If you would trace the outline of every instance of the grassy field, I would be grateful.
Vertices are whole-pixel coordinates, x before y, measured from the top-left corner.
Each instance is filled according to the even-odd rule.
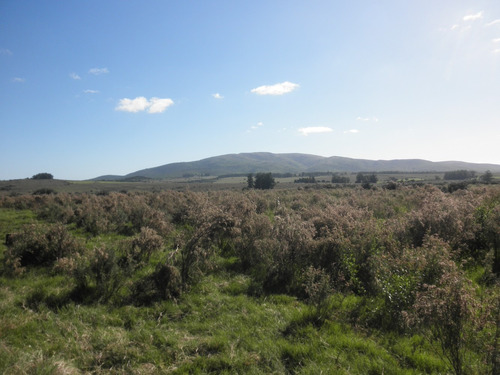
[[[223,191],[193,192],[182,189],[159,192],[148,192],[147,184],[126,183],[131,193],[103,193],[104,187],[123,186],[118,183],[67,183],[59,181],[10,187],[10,193],[0,198],[0,235],[19,233],[11,245],[0,244],[0,372],[6,374],[160,374],[164,373],[183,374],[494,374],[498,353],[497,306],[500,292],[493,259],[500,215],[500,186],[479,185],[451,194],[432,187],[402,186],[395,190],[350,188],[301,190],[293,182],[282,181],[280,189],[268,192],[242,191],[245,182],[229,179]],[[459,337],[458,366],[452,362],[445,338]],[[441,306],[442,298],[460,311],[460,331],[453,330],[455,315]],[[59,194],[32,195],[32,190],[49,187]],[[438,330],[439,324],[451,328],[446,337]],[[454,290],[461,291],[456,301]],[[282,189],[287,182],[292,189]]]
[[[247,187],[247,180],[246,176],[232,177],[205,176],[201,177],[180,178],[163,180],[149,180],[133,182],[105,181],[77,181],[55,180],[37,180],[29,179],[0,181],[0,195],[25,194],[30,194],[47,190],[58,192],[92,193],[127,192],[147,191],[154,192],[165,190],[187,190],[196,191],[219,190],[239,190]],[[379,186],[390,181],[409,184],[414,183],[429,183],[441,185],[451,182],[442,180],[444,173],[430,172],[428,173],[377,173]],[[298,184],[293,182],[300,177],[275,178],[277,184],[276,188],[289,189],[313,184]],[[326,174],[315,177],[319,185],[329,185],[331,180],[331,175]],[[344,174],[349,177],[352,184],[356,181],[356,173]],[[500,180],[500,176],[495,176],[496,180]],[[330,184],[336,186],[337,184]]]

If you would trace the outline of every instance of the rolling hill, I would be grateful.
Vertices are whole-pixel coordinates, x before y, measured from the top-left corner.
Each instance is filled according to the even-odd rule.
[[[198,161],[171,163],[130,173],[124,176],[110,175],[97,177],[93,180],[127,180],[141,178],[161,179],[168,178],[177,178],[189,175],[204,175],[217,176],[235,174],[242,174],[262,172],[282,173],[323,172],[379,172],[383,171],[418,172],[443,172],[463,169],[481,172],[488,170],[495,172],[500,172],[500,165],[494,164],[481,164],[456,161],[434,162],[418,159],[378,160],[356,159],[336,156],[328,157],[306,154],[295,153],[279,154],[261,152],[251,153],[229,154],[207,158]]]

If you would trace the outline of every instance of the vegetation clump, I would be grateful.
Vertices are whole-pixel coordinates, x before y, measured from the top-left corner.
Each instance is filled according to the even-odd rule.
[[[53,179],[53,175],[49,173],[47,173],[43,172],[45,173],[40,173],[36,174],[33,176],[32,177],[33,180],[42,180]]]
[[[500,230],[500,185],[476,184],[457,190],[395,183],[394,187],[366,189],[355,185],[336,189],[274,189],[212,192],[166,191],[150,193],[66,194],[3,196],[0,200],[0,229],[7,242],[0,247],[0,373],[56,372],[127,373],[376,373],[413,374],[417,373],[494,374],[499,370]]]

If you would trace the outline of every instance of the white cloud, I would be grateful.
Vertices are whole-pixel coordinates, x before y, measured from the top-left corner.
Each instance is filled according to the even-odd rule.
[[[299,87],[299,85],[288,81],[284,81],[286,82],[279,83],[272,85],[266,85],[260,86],[251,90],[251,92],[260,95],[281,95],[292,92],[294,90]]]
[[[349,130],[343,132],[345,133],[359,133],[359,130],[355,129],[351,129]]]
[[[455,30],[459,28],[459,25],[457,24],[455,24],[451,26],[450,29],[451,30]]]
[[[218,93],[213,94],[211,95],[216,99],[223,99],[224,97]]]
[[[75,80],[79,80],[82,78],[79,75],[73,72],[74,73],[71,73],[69,74],[70,78],[74,79]]]
[[[92,94],[96,94],[100,92],[98,90],[94,90],[88,89],[83,91],[85,92],[83,93]]]
[[[93,68],[89,70],[89,73],[94,75],[98,75],[105,74],[109,73],[109,72],[108,68]]]
[[[495,19],[497,20],[494,20],[490,22],[485,25],[487,27],[492,26],[498,24],[500,24],[500,19]]]
[[[492,51],[494,54],[500,54],[500,49],[496,49]]]
[[[483,11],[481,11],[475,14],[470,14],[463,17],[463,20],[466,21],[472,21],[480,19],[483,17]]]
[[[25,78],[19,77],[15,77],[11,80],[14,82],[19,83],[23,83],[27,80]]]
[[[168,107],[174,104],[173,100],[166,98],[164,99],[152,97],[149,101],[144,97],[138,97],[134,99],[125,98],[120,100],[118,105],[115,109],[119,111],[131,112],[134,113],[147,110],[150,114],[157,113],[161,113],[165,111]]]
[[[173,100],[172,100],[168,98],[163,99],[157,98],[151,98],[149,102],[150,104],[148,111],[150,113],[161,113],[165,111],[168,107],[174,104]]]
[[[500,38],[496,38],[491,41],[494,43],[500,43]]]
[[[0,54],[3,55],[10,56],[14,54],[8,49],[0,49]]]
[[[331,132],[334,130],[328,127],[304,127],[306,128],[301,128],[297,130],[301,133],[302,133],[302,135],[306,136],[310,134],[325,133]]]
[[[257,126],[259,126],[259,127],[264,125],[263,122],[259,122],[258,121]]]
[[[118,111],[133,112],[133,113],[143,111],[147,109],[150,105],[149,101],[144,97],[138,97],[134,99],[123,98],[125,99],[120,99],[119,105],[116,108]]]

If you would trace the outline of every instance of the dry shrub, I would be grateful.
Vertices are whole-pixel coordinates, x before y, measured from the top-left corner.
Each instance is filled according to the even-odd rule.
[[[412,211],[407,217],[406,232],[405,236],[407,240],[407,245],[421,246],[426,235],[437,235],[448,243],[453,249],[462,252],[466,252],[468,248],[468,243],[474,239],[477,228],[475,217],[475,209],[478,205],[477,199],[471,192],[465,191],[461,191],[452,195],[446,194],[435,188],[426,188],[427,195],[423,196],[420,206]]]
[[[239,232],[236,228],[235,217],[232,216],[230,212],[226,212],[219,207],[215,205],[205,196],[197,195],[195,200],[192,205],[186,207],[185,213],[183,231],[176,237],[177,250],[171,255],[174,259],[174,264],[180,269],[182,281],[184,285],[190,284],[212,266],[212,256],[228,244]]]
[[[109,219],[105,207],[102,203],[101,197],[93,195],[83,194],[77,203],[79,203],[75,211],[75,221],[78,227],[82,228],[87,232],[93,235],[97,235],[109,231],[110,227]]]
[[[376,221],[368,210],[344,203],[335,203],[320,209],[313,207],[307,211],[306,217],[310,217],[315,229],[314,242],[310,257],[310,264],[323,269],[328,272],[336,289],[346,291],[350,290],[358,294],[369,293],[373,291],[374,277],[372,259],[382,245],[383,237]]]
[[[374,263],[378,293],[384,300],[384,307],[377,313],[381,314],[378,324],[387,329],[403,329],[405,323],[404,318],[406,311],[412,309],[417,293],[421,291],[424,285],[437,285],[444,274],[456,271],[456,265],[451,259],[451,249],[444,241],[435,236],[426,236],[422,246],[418,248],[405,248],[379,254]]]
[[[174,266],[167,264],[159,264],[153,273],[139,280],[132,285],[131,290],[131,297],[134,304],[139,305],[148,305],[155,302],[163,300],[176,299],[181,295],[182,287],[182,282],[179,270]]]
[[[142,227],[140,233],[136,235],[131,239],[127,241],[126,245],[127,251],[127,257],[131,258],[134,263],[148,262],[152,254],[158,251],[162,248],[163,244],[163,240],[161,236],[159,236],[155,230],[147,227]]]
[[[52,265],[59,259],[66,258],[82,251],[83,245],[72,236],[62,224],[49,225],[35,224],[25,225],[22,231],[11,236],[11,245],[8,246],[5,255],[5,260],[7,268],[16,273],[21,273],[26,266],[48,266]]]
[[[327,299],[333,290],[331,284],[330,276],[322,269],[317,269],[311,266],[309,266],[305,271],[303,275],[303,285],[306,297],[306,301],[314,306],[320,315],[324,315],[324,311],[327,306]]]
[[[236,249],[244,268],[251,272],[256,283],[254,291],[298,293],[301,289],[301,272],[307,265],[308,254],[314,234],[314,228],[312,223],[303,220],[294,212],[286,208],[282,207],[276,211],[276,215],[270,217],[263,214],[252,214],[242,222],[241,234],[236,244]]]
[[[44,203],[37,206],[34,211],[36,212],[38,218],[42,220],[48,221],[53,223],[57,222],[65,224],[72,222],[74,219],[74,212],[73,208],[72,199],[70,195],[66,193],[60,193],[56,194],[50,195],[43,197]]]
[[[72,296],[76,301],[87,302],[105,302],[116,296],[117,292],[123,284],[124,280],[124,270],[119,267],[119,260],[114,250],[106,247],[96,247],[91,251],[89,251],[85,254],[75,256],[75,263],[71,268],[71,275],[74,279],[76,285]]]
[[[421,327],[422,331],[430,334],[430,339],[438,341],[443,355],[449,362],[457,375],[468,373],[467,367],[467,345],[475,333],[476,323],[475,317],[478,305],[474,297],[474,291],[469,281],[457,270],[444,273],[436,285],[422,284],[422,290],[417,293],[412,311],[406,315],[408,323],[413,326]]]

